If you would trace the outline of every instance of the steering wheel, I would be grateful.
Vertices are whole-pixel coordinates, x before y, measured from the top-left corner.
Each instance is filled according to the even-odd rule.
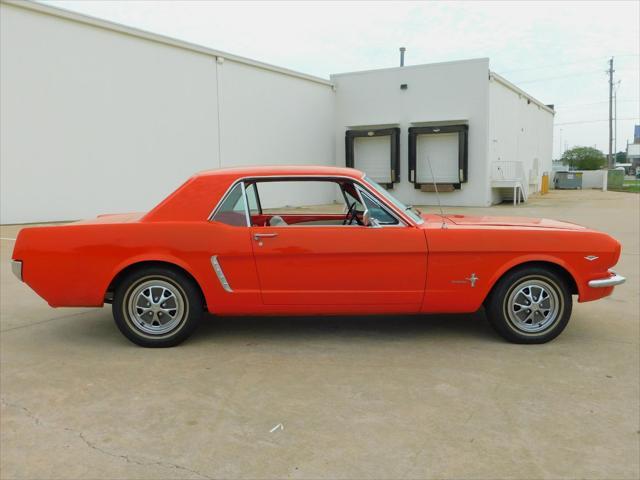
[[[351,225],[353,222],[355,218],[357,222],[357,213],[355,209],[356,207],[356,202],[353,202],[349,207],[342,224],[345,225]]]

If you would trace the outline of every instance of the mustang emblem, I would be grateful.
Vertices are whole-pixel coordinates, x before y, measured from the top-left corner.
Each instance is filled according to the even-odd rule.
[[[461,284],[466,283],[470,283],[471,287],[475,287],[475,284],[478,279],[479,281],[479,277],[477,277],[475,273],[472,273],[470,277],[467,277],[463,280],[452,280],[451,283]]]

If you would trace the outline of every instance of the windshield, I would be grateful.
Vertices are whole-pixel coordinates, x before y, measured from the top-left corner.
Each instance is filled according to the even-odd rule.
[[[399,200],[390,194],[387,190],[367,176],[363,177],[367,183],[372,187],[384,198],[389,202],[402,211],[413,220],[418,224],[424,223],[424,221],[416,210],[412,206],[408,206],[404,204]]]

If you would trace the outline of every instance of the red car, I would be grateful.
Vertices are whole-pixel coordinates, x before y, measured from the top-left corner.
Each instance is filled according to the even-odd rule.
[[[116,325],[129,340],[146,347],[174,346],[192,334],[204,311],[221,315],[423,314],[475,312],[484,305],[490,322],[505,339],[519,343],[544,343],[556,337],[566,327],[572,311],[572,294],[582,303],[607,296],[626,279],[609,270],[618,262],[622,246],[609,235],[570,223],[544,219],[423,214],[405,205],[358,170],[344,168],[291,166],[223,169],[196,174],[148,213],[109,215],[65,225],[24,228],[19,232],[12,258],[14,272],[53,307],[100,307],[111,302]],[[297,207],[285,206],[291,198],[297,198]]]

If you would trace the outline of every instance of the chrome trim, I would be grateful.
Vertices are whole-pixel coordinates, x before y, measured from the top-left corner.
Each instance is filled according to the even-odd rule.
[[[589,256],[585,256],[584,258],[589,261],[593,261],[598,259],[599,258],[598,256],[590,255]]]
[[[208,221],[212,221],[213,218],[222,204],[226,199],[236,185],[237,185],[238,181],[234,181],[228,188],[214,207],[207,219]]]
[[[250,215],[248,202],[248,198],[246,192],[245,183],[244,180],[241,184],[242,194],[244,199],[245,205],[245,214],[247,225],[247,227],[251,227],[251,219]]]
[[[598,279],[592,280],[588,282],[589,287],[594,288],[602,288],[611,287],[623,284],[626,280],[626,278],[611,271],[611,276],[605,279]]]
[[[232,288],[231,288],[221,267],[218,260],[217,255],[211,256],[211,261],[214,271],[220,282],[224,290],[231,293],[233,292]]]
[[[382,228],[404,226],[408,225],[392,211],[387,207],[386,203],[382,203],[378,197],[373,196],[370,192],[366,190],[362,187],[356,184],[356,189],[361,197],[361,201],[362,205],[366,208],[362,195],[368,197],[372,202],[377,204],[392,217],[395,218],[398,223],[394,224],[380,224],[379,226]]]
[[[327,179],[344,179],[352,181],[355,185],[360,187],[379,201],[399,218],[404,222],[405,226],[417,226],[418,224],[402,212],[387,203],[375,193],[365,186],[368,183],[364,180],[365,174],[363,173],[360,179],[349,176],[339,175],[306,175],[302,174],[288,175],[275,175],[253,176],[249,175],[242,177],[236,179],[227,190],[215,206],[208,217],[208,221],[211,221],[216,212],[234,187],[240,182],[244,182],[250,180],[260,181],[262,179],[276,178],[289,179],[306,179],[310,178]],[[245,208],[249,208],[247,204]]]
[[[21,260],[13,260],[12,258],[11,262],[11,266],[13,274],[22,282],[23,280],[23,275],[22,271],[23,269],[23,265]]]

